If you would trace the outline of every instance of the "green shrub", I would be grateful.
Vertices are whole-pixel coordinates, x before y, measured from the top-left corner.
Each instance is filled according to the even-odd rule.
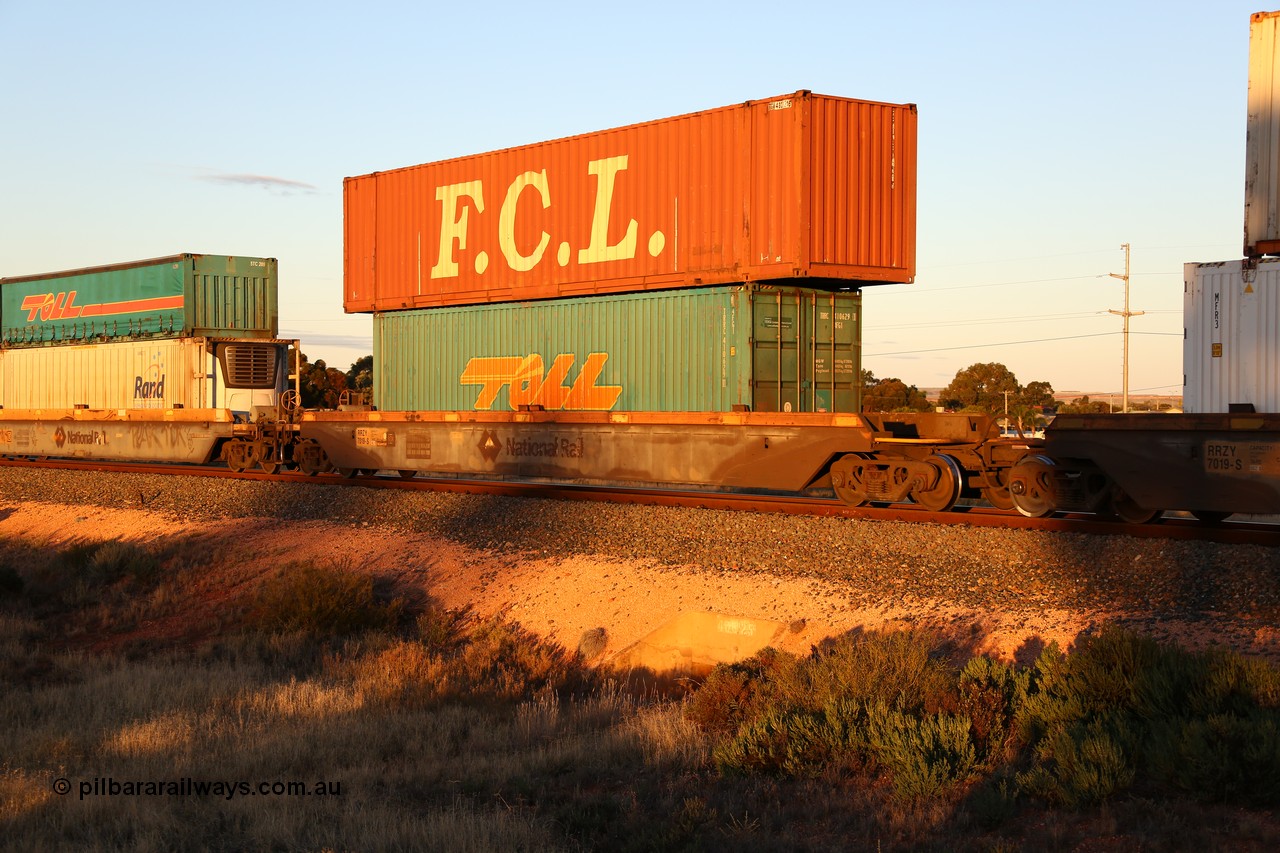
[[[723,773],[803,776],[833,767],[854,770],[877,767],[891,776],[896,797],[909,803],[943,795],[983,771],[1000,776],[1003,787],[982,792],[978,809],[995,814],[1011,809],[1019,792],[1072,808],[1097,804],[1142,782],[1144,790],[1172,787],[1214,800],[1273,805],[1280,795],[1280,670],[1227,652],[1194,653],[1119,628],[1106,628],[1067,656],[1051,644],[1028,671],[984,657],[971,658],[957,674],[922,633],[850,635],[825,644],[806,660],[768,651],[740,664],[718,667],[686,703],[685,715],[711,736],[714,760]]]
[[[713,736],[722,737],[734,734],[752,714],[753,702],[757,684],[749,664],[738,663],[729,665],[719,664],[690,697],[684,708],[685,717]]]
[[[888,633],[868,633],[843,636],[820,646],[809,661],[806,700],[819,708],[832,698],[850,698],[882,703],[903,710],[935,710],[954,702],[956,675],[939,655],[935,638],[922,631],[897,631]]]
[[[1001,662],[985,656],[976,656],[968,661],[960,672],[958,687],[958,711],[969,718],[973,740],[980,762],[989,764],[1000,758],[1002,750],[1011,734],[1013,722],[1026,699],[1031,674],[1025,670],[1017,670]]]
[[[902,800],[913,801],[935,796],[970,777],[976,765],[976,753],[970,737],[970,720],[966,717],[947,714],[910,714],[878,704],[870,709],[867,724],[867,738],[870,751],[879,764],[892,773],[895,794]]]
[[[408,639],[393,639],[379,635],[345,643],[339,651],[324,660],[327,674],[355,684],[362,694],[379,704],[400,707],[427,707],[446,701],[481,703],[521,701],[544,693],[583,692],[595,684],[591,673],[560,647],[543,641],[518,625],[495,618],[478,624],[456,623],[448,639],[437,643]]]
[[[545,687],[557,691],[579,689],[588,685],[590,680],[586,672],[559,647],[543,641],[518,625],[495,618],[475,626],[457,652],[446,660],[446,675],[459,696],[471,695],[507,700],[528,698]]]
[[[1050,647],[1036,663],[1027,695],[1018,712],[1023,735],[1034,748],[1035,765],[1017,778],[1024,791],[1069,806],[1093,804],[1129,787],[1137,777],[1152,785],[1166,784],[1212,799],[1266,803],[1275,802],[1280,781],[1280,745],[1275,708],[1280,689],[1280,675],[1274,667],[1226,652],[1195,653],[1123,630],[1110,628],[1084,642],[1070,658]]]
[[[433,604],[424,609],[415,620],[418,637],[426,647],[439,651],[453,648],[459,644],[463,637],[466,622],[471,618],[467,610],[457,610],[445,609]]]
[[[1152,755],[1159,774],[1172,785],[1202,799],[1260,806],[1280,805],[1280,715],[1269,709],[1255,709],[1244,715],[1216,714],[1203,719],[1183,720],[1166,727],[1168,748]]]
[[[1017,775],[1017,782],[1024,792],[1061,805],[1079,807],[1098,803],[1132,785],[1136,771],[1124,745],[1133,741],[1128,733],[1111,728],[1101,721],[1092,721],[1088,724],[1054,728],[1038,745],[1036,750],[1038,762],[1032,769]]]
[[[397,622],[403,608],[401,599],[384,602],[375,594],[372,576],[343,567],[322,567],[314,564],[294,562],[287,565],[261,584],[248,615],[249,625],[269,633],[300,633],[316,636],[343,636],[371,630],[388,628]]]
[[[100,582],[109,584],[126,577],[143,582],[151,581],[159,571],[159,562],[152,553],[142,546],[118,540],[102,542],[87,553],[86,567],[91,577]]]
[[[1280,670],[1263,660],[1247,658],[1233,652],[1222,650],[1212,650],[1201,655],[1202,671],[1189,697],[1189,706],[1198,715],[1225,713],[1245,714],[1254,708],[1280,709]]]
[[[116,540],[96,542],[80,542],[46,555],[33,556],[31,567],[27,573],[25,589],[32,602],[38,605],[74,609],[101,602],[105,591],[123,581],[151,583],[160,571],[160,560],[143,545]]]
[[[833,758],[840,746],[824,715],[801,709],[786,711],[771,708],[764,715],[743,724],[735,736],[719,744],[713,751],[713,758],[722,772],[746,775],[757,773],[791,776],[801,776],[815,773]]]

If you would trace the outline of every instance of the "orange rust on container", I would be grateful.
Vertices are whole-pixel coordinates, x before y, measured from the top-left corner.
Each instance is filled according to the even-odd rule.
[[[916,107],[800,93],[505,150],[345,179],[345,310],[350,313],[626,292],[761,280],[805,278],[810,286],[911,282],[915,271],[916,171]]]

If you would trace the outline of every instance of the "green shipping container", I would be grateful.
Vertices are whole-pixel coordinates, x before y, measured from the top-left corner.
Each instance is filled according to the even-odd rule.
[[[861,294],[752,284],[528,302],[388,312],[374,315],[375,406],[384,411],[511,411],[527,406],[549,410],[829,412],[857,412],[860,407]]]
[[[278,276],[276,259],[187,254],[134,262],[29,276],[0,278],[0,325],[5,345],[18,346],[96,342],[154,337],[167,338],[195,337],[274,338],[278,335]]]

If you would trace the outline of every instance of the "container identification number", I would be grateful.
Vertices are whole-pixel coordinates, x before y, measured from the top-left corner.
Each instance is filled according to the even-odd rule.
[[[1212,474],[1232,474],[1247,475],[1260,474],[1273,475],[1280,474],[1280,445],[1270,443],[1248,442],[1205,441],[1203,455],[1205,472]]]

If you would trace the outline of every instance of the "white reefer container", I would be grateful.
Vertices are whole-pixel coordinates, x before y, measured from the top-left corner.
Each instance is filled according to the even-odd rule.
[[[1245,201],[1244,253],[1247,257],[1280,253],[1280,60],[1280,12],[1261,12],[1251,15],[1248,84]]]
[[[1184,411],[1191,413],[1227,412],[1232,404],[1252,405],[1255,412],[1280,413],[1280,259],[1266,258],[1251,269],[1247,262],[1189,263],[1184,266]]]
[[[0,404],[6,409],[60,409],[86,406],[91,409],[130,409],[217,408],[248,413],[256,406],[274,406],[283,387],[284,344],[278,342],[213,340],[198,337],[75,345],[11,348],[0,350]]]

